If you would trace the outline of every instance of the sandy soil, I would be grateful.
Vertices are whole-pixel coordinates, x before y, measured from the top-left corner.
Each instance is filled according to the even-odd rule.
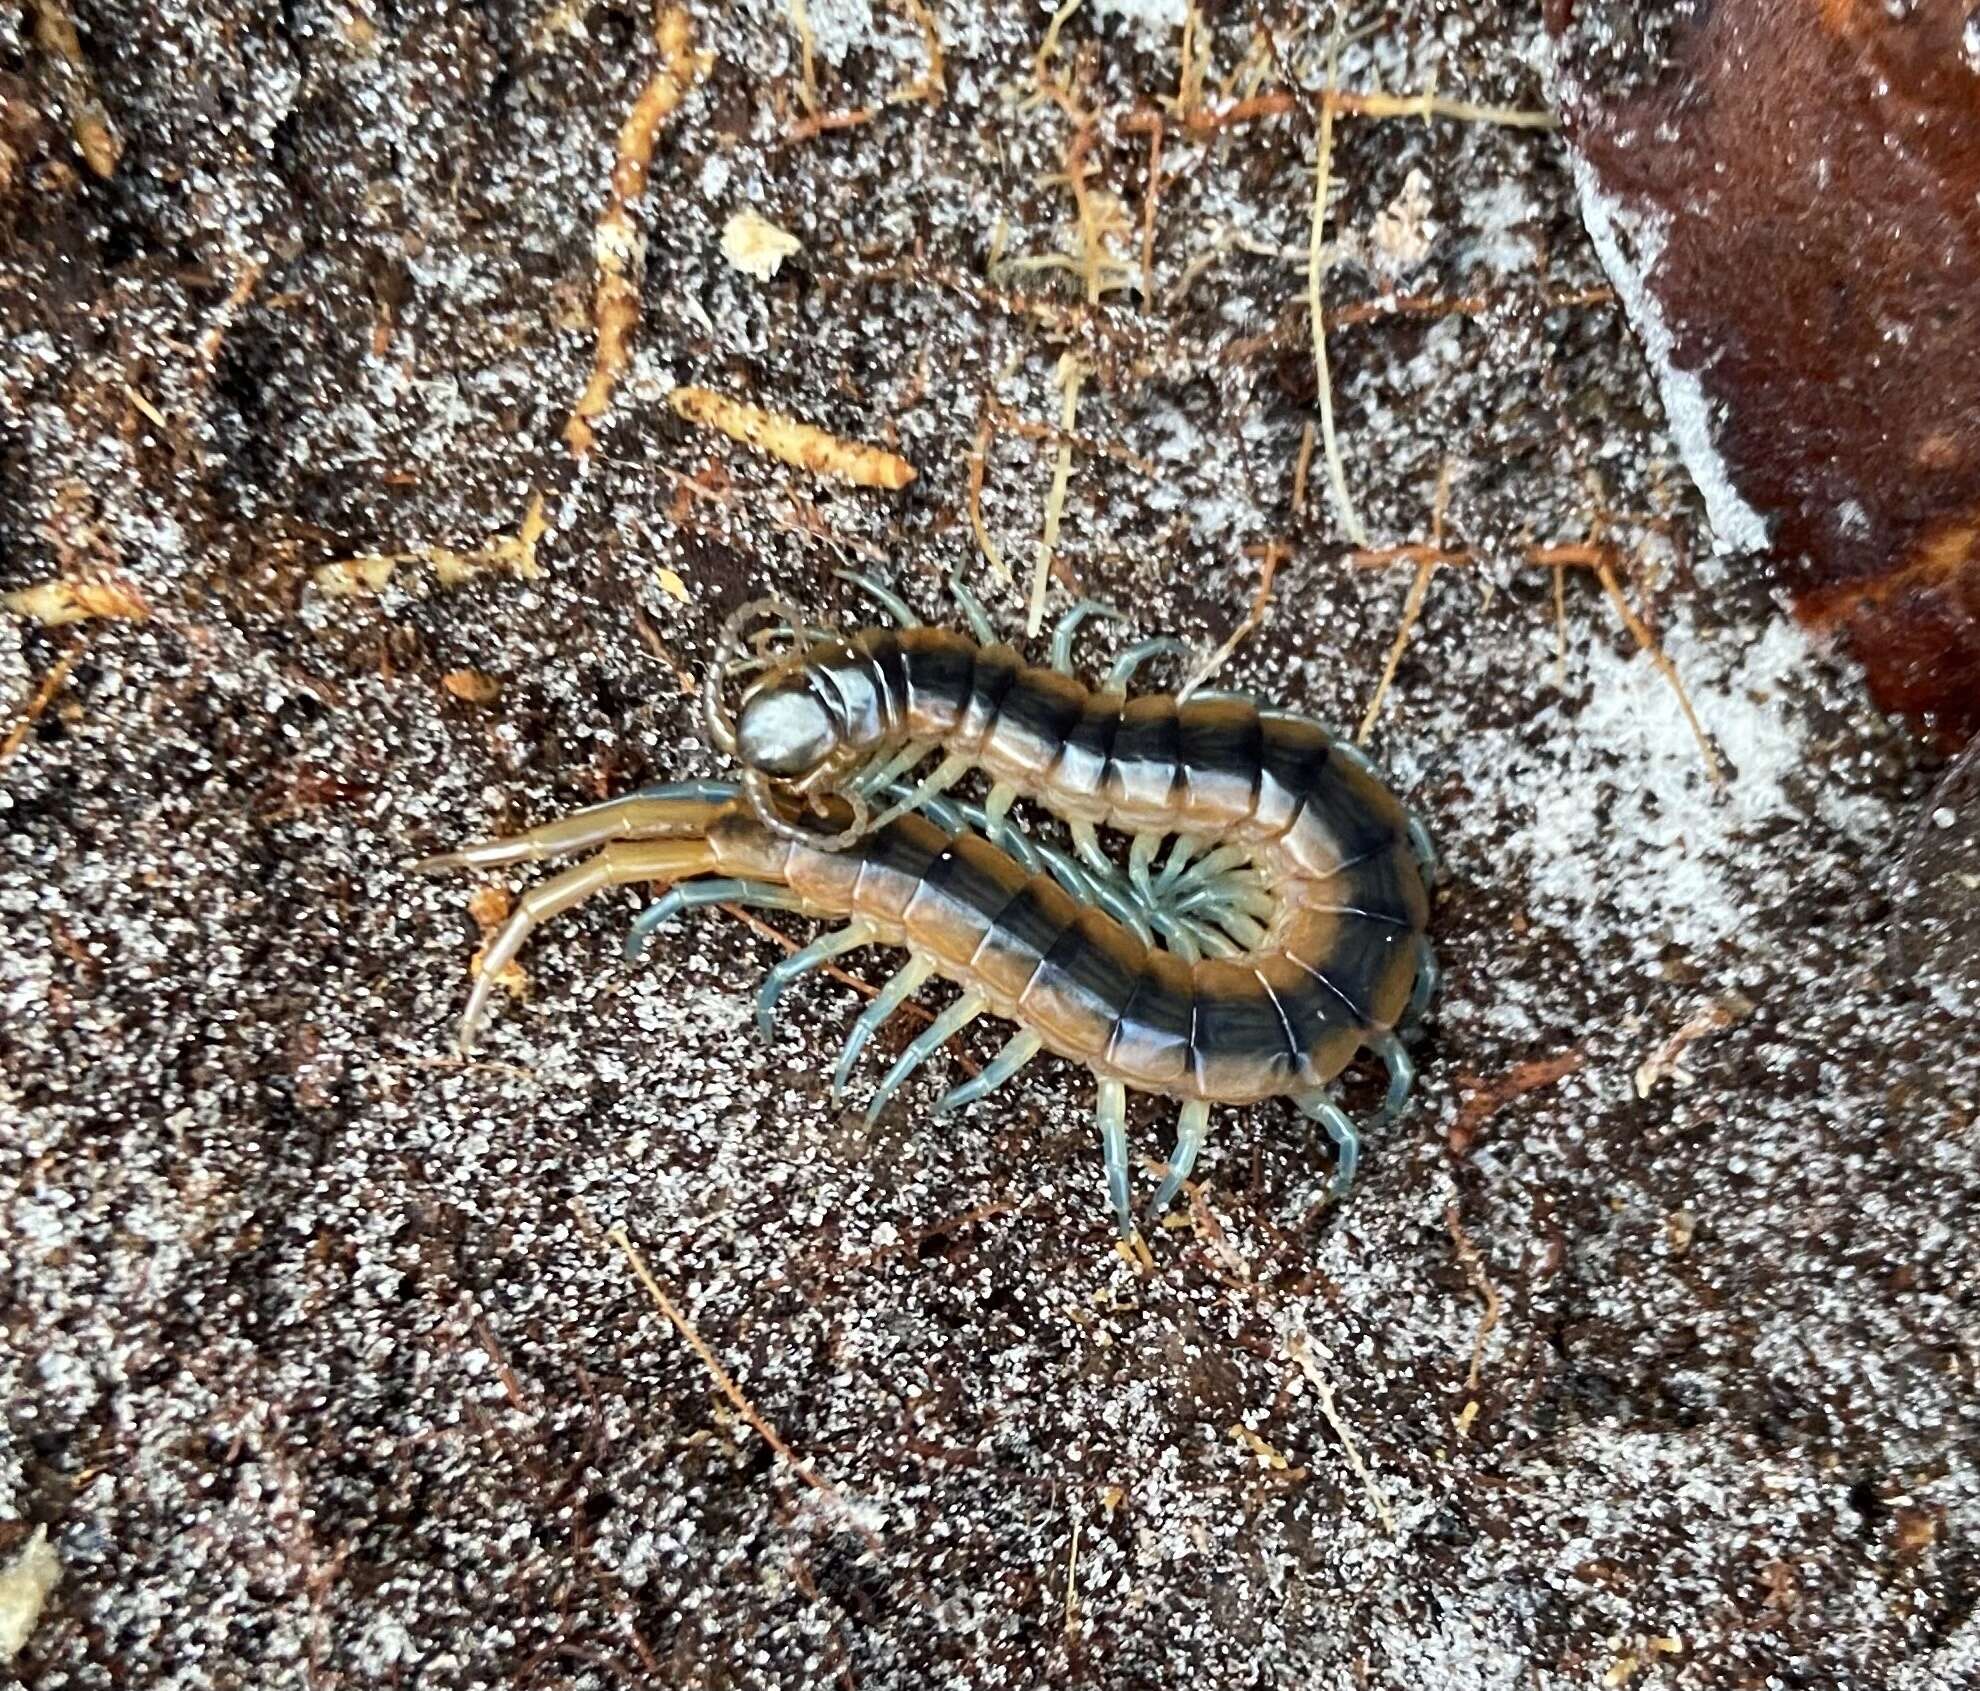
[[[543,934],[471,1061],[450,1044],[495,880],[419,881],[402,861],[658,779],[717,772],[685,693],[729,607],[772,586],[841,622],[871,615],[832,571],[868,568],[937,618],[956,569],[1017,629],[1061,440],[1073,443],[1050,607],[1087,591],[1133,612],[1082,651],[1173,629],[1207,655],[1242,620],[1279,545],[1269,616],[1224,669],[1228,685],[1351,726],[1374,697],[1415,570],[1354,561],[1321,454],[1294,491],[1316,389],[1304,302],[1316,135],[1299,109],[1195,131],[1170,116],[1149,219],[1147,114],[1188,86],[1176,2],[1083,9],[1040,67],[1044,9],[940,3],[941,103],[915,7],[809,0],[818,111],[866,118],[806,134],[799,37],[778,3],[697,11],[712,67],[661,133],[640,215],[649,246],[634,356],[581,468],[560,436],[592,361],[592,246],[620,122],[659,63],[647,13],[629,5],[77,5],[87,69],[123,150],[100,179],[69,138],[87,91],[0,15],[0,590],[90,582],[149,614],[52,626],[0,618],[0,1264],[5,1264],[0,1556],[45,1524],[64,1571],[17,1666],[33,1687],[615,1686],[1954,1687],[1980,1676],[1976,998],[1941,964],[1892,959],[1892,876],[1937,766],[1778,615],[1759,569],[1717,556],[1581,222],[1557,137],[1489,122],[1339,119],[1326,291],[1343,479],[1373,549],[1429,543],[1445,468],[1444,547],[1370,739],[1447,857],[1435,933],[1447,967],[1413,1114],[1371,1140],[1358,1190],[1325,1206],[1326,1156],[1283,1108],[1222,1116],[1200,1196],[1138,1273],[1112,1250],[1084,1074],[1052,1061],[940,1127],[926,1113],[959,1059],[935,1062],[869,1132],[821,1084],[859,999],[833,980],[805,986],[766,1047],[748,1005],[779,944],[714,911],[665,932],[640,968],[617,958],[633,895],[601,898]],[[1538,5],[1410,1],[1340,54],[1340,85],[1544,106]],[[676,419],[666,395],[692,381],[901,453],[920,475],[900,493],[835,486]],[[1301,6],[1202,29],[1202,108],[1325,83],[1326,41]],[[1683,685],[1715,760],[1589,568],[1530,557],[1598,535]],[[605,1235],[617,1226],[799,1468],[773,1454]],[[747,209],[803,244],[767,282],[722,257],[723,226]],[[1138,1101],[1136,1145],[1159,1156],[1171,1111]],[[977,451],[983,528],[1015,579],[998,578],[969,521]],[[1068,152],[1104,259],[1083,265]],[[1081,369],[1071,436],[1060,434],[1065,356]]]

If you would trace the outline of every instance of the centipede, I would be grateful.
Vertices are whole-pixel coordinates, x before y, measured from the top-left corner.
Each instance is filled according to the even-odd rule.
[[[461,1051],[473,1048],[499,976],[538,927],[607,887],[664,886],[634,922],[624,950],[636,960],[656,932],[685,911],[720,904],[776,909],[832,925],[770,968],[757,996],[757,1023],[767,1039],[782,995],[806,973],[862,947],[908,954],[852,1024],[830,1082],[837,1103],[871,1040],[924,984],[942,977],[958,990],[887,1068],[864,1111],[869,1125],[919,1067],[980,1016],[1016,1024],[996,1056],[934,1103],[936,1119],[978,1103],[1048,1051],[1093,1075],[1105,1189],[1122,1238],[1135,1235],[1126,1110],[1131,1090],[1178,1102],[1174,1141],[1149,1211],[1159,1218],[1190,1179],[1218,1108],[1285,1098],[1332,1143],[1331,1197],[1345,1197],[1356,1175],[1363,1133],[1334,1096],[1343,1074],[1364,1052],[1384,1066],[1387,1089],[1371,1128],[1401,1117],[1416,1077],[1403,1037],[1423,1020],[1440,975],[1427,930],[1438,864],[1427,832],[1358,747],[1307,717],[1231,692],[1132,692],[1136,672],[1181,643],[1162,636],[1127,647],[1094,687],[1077,678],[1071,652],[1079,624],[1114,608],[1082,600],[1059,622],[1042,665],[996,636],[980,602],[952,581],[968,631],[927,624],[880,582],[845,573],[894,619],[840,634],[772,598],[741,606],[723,625],[702,691],[708,739],[739,767],[736,779],[655,783],[513,835],[478,840],[412,865],[429,873],[580,858],[524,892],[484,952],[458,1030]],[[1033,811],[1057,821],[1056,839],[1019,821]],[[988,792],[972,801],[956,791],[972,775]]]

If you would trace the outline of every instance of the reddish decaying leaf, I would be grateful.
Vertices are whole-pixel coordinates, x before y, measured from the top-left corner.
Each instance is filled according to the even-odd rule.
[[[1680,445],[1724,539],[1753,541],[1762,522],[1770,562],[1808,625],[1838,634],[1864,666],[1876,700],[1957,744],[1980,732],[1980,15],[1967,0],[1702,0],[1690,9],[1547,0],[1548,21],[1562,47],[1558,100],[1581,180],[1584,211],[1655,362]]]

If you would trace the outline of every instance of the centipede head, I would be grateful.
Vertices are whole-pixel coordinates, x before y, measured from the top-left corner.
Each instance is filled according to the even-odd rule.
[[[831,631],[810,625],[784,601],[767,597],[742,606],[722,625],[703,695],[710,743],[744,765],[743,790],[760,821],[780,835],[827,849],[841,849],[867,830],[869,808],[857,794],[838,794],[837,785],[866,755],[848,743],[847,726],[833,689],[820,683],[810,658],[816,642],[835,638]],[[726,700],[732,684],[743,683],[740,701],[732,710]],[[825,831],[802,825],[806,814],[828,819]],[[760,625],[745,639],[752,622]]]

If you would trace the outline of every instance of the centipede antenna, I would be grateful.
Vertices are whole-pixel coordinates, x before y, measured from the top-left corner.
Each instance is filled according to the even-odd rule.
[[[861,1014],[850,1031],[833,1074],[830,1094],[835,1104],[842,1098],[846,1082],[860,1053],[878,1030],[936,971],[933,963],[917,957],[911,959],[883,986]]]
[[[1175,1144],[1168,1161],[1168,1170],[1151,1204],[1151,1213],[1159,1219],[1191,1173],[1207,1137],[1211,1106],[1207,1101],[1191,1099],[1183,1103],[1179,1116]]]
[[[803,911],[804,899],[793,888],[773,883],[722,878],[699,880],[674,886],[637,916],[622,947],[626,961],[637,961],[651,935],[682,911],[726,903],[789,911]]]
[[[1185,642],[1172,636],[1161,636],[1142,641],[1123,650],[1116,658],[1106,675],[1105,690],[1122,691],[1143,664],[1158,656],[1169,655],[1188,656],[1189,648]]]
[[[1384,1063],[1388,1073],[1388,1086],[1383,1104],[1374,1117],[1372,1126],[1384,1127],[1396,1121],[1406,1108],[1415,1080],[1415,1063],[1395,1034],[1391,1032],[1369,1043],[1369,1050]]]
[[[1126,1089],[1124,1083],[1104,1078],[1097,1087],[1096,1118],[1101,1135],[1106,1183],[1122,1239],[1130,1239],[1134,1232],[1131,1209],[1126,1124]]]
[[[899,626],[905,628],[922,626],[922,619],[895,593],[864,573],[846,569],[840,569],[833,572],[836,577],[865,593],[894,618]]]
[[[977,1075],[953,1087],[940,1098],[933,1107],[933,1117],[942,1118],[979,1100],[1009,1080],[1043,1048],[1043,1039],[1037,1034],[1026,1029],[1013,1036]]]
[[[950,592],[963,614],[973,636],[979,644],[987,646],[997,643],[995,631],[981,601],[962,579],[959,572],[951,572],[948,582]]]
[[[1131,619],[1115,607],[1089,599],[1082,599],[1074,604],[1060,619],[1055,627],[1050,646],[1051,668],[1072,675],[1071,648],[1075,634],[1082,623],[1092,616],[1125,623]]]
[[[988,1002],[982,993],[973,991],[965,993],[939,1014],[906,1048],[884,1076],[865,1112],[864,1123],[870,1127],[899,1086],[949,1039],[982,1012]]]
[[[1294,1100],[1296,1105],[1306,1117],[1319,1123],[1328,1134],[1336,1152],[1336,1170],[1329,1189],[1337,1201],[1350,1189],[1358,1167],[1361,1141],[1359,1132],[1352,1120],[1325,1092],[1316,1092]]]
[[[843,953],[873,943],[878,937],[878,929],[866,922],[856,920],[839,929],[826,933],[776,964],[769,970],[757,997],[756,1018],[760,1033],[766,1040],[774,1034],[776,1005],[789,986],[804,974]]]

